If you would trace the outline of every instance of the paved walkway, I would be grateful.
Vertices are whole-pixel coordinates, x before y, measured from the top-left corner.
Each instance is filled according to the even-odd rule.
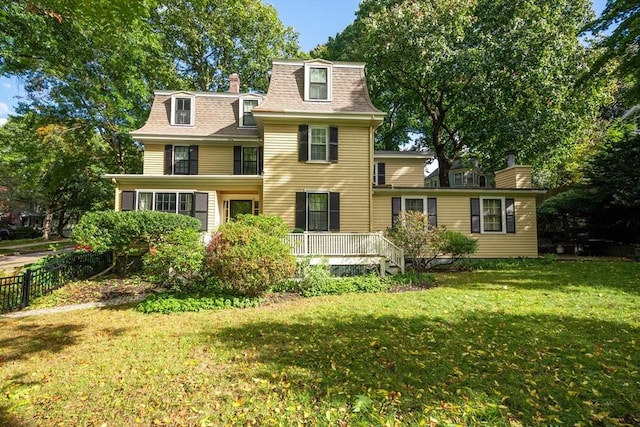
[[[114,306],[140,301],[149,295],[147,294],[142,294],[140,295],[119,297],[104,301],[95,302],[47,308],[31,310],[26,309],[24,310],[0,315],[0,318],[21,318],[25,317],[58,313],[94,308],[98,308]]]

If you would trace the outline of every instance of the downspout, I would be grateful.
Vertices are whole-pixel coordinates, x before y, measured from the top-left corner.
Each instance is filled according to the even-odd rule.
[[[374,128],[371,124],[369,127],[369,174],[368,172],[369,180],[369,228],[369,232],[373,232],[373,184],[371,180],[373,168],[374,156]]]

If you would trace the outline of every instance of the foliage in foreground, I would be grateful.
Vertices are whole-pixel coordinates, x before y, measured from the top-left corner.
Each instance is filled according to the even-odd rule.
[[[428,215],[418,211],[401,211],[394,225],[386,230],[385,235],[396,245],[404,250],[405,257],[411,261],[411,265],[415,268],[427,269],[433,267],[433,261],[446,255],[450,256],[450,264],[477,251],[478,245],[477,240],[456,231],[449,230],[445,227],[437,227],[430,224]]]
[[[226,295],[213,292],[203,294],[183,293],[163,293],[154,295],[146,299],[136,306],[136,310],[145,313],[161,313],[165,314],[181,312],[195,312],[207,310],[214,310],[230,308],[246,308],[259,306],[262,302],[262,298],[253,298],[247,297]]]
[[[225,291],[232,294],[253,297],[261,296],[276,284],[292,276],[295,269],[295,259],[291,254],[290,247],[281,239],[288,233],[288,229],[281,217],[267,215],[240,215],[237,219],[221,225],[207,247],[207,253],[205,263],[208,272],[215,276],[226,287]]]
[[[470,273],[436,274],[440,286],[425,292],[366,294],[289,301],[277,307],[244,310],[241,316],[234,310],[149,317],[133,310],[94,310],[20,319],[5,319],[0,330],[0,425],[100,425],[104,423],[123,425],[490,425],[499,427],[565,425],[637,425],[640,421],[640,386],[638,379],[640,322],[637,310],[640,300],[640,277],[637,263],[592,261],[530,265],[513,270],[486,270]]]

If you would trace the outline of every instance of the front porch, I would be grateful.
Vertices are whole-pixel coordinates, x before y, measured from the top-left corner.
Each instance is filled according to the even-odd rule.
[[[306,233],[290,233],[284,239],[292,247],[292,254],[298,257],[310,257],[312,265],[319,263],[325,258],[331,265],[379,265],[382,277],[387,273],[404,272],[405,270],[403,250],[399,248],[379,233]]]

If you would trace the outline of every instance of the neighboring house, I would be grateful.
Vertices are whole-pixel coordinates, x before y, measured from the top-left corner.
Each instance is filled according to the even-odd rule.
[[[314,60],[305,61],[274,60],[267,94],[240,93],[238,75],[230,75],[230,91],[226,93],[200,93],[177,91],[157,91],[147,123],[131,135],[145,147],[143,175],[106,175],[116,183],[116,210],[155,210],[192,215],[201,221],[203,231],[211,231],[242,212],[280,215],[291,228],[309,232],[291,236],[291,240],[305,245],[304,254],[337,255],[358,252],[370,255],[381,251],[380,232],[391,226],[400,211],[418,209],[428,213],[433,223],[480,238],[478,257],[537,256],[535,201],[536,190],[531,188],[530,167],[512,166],[496,174],[496,188],[424,188],[424,163],[431,157],[428,153],[374,151],[374,133],[386,115],[371,104],[366,84],[364,64]],[[395,264],[393,253],[377,253]]]
[[[495,186],[492,175],[486,173],[482,170],[476,157],[471,157],[470,159],[458,160],[454,161],[448,172],[449,183],[450,187],[461,188],[461,187],[470,188],[486,188]],[[425,187],[436,188],[440,187],[439,172],[438,167],[425,178]]]
[[[636,105],[627,110],[621,117],[621,121],[629,121],[635,125],[634,134],[640,134],[640,104],[636,104]]]

